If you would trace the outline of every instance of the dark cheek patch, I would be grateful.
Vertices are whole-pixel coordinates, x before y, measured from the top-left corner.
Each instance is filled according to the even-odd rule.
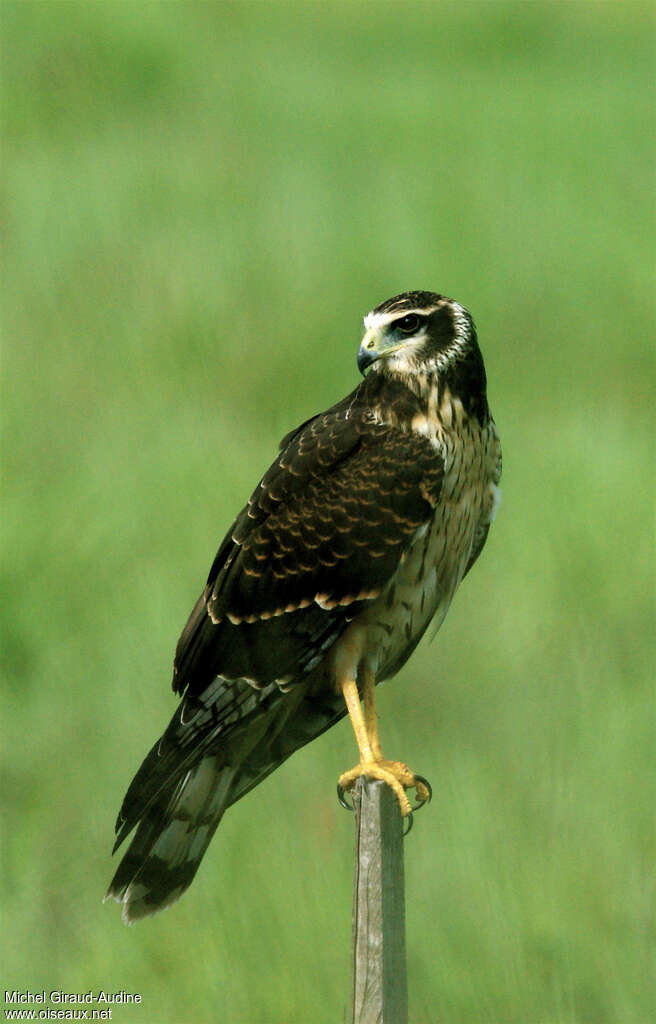
[[[441,351],[454,341],[455,335],[455,325],[451,308],[447,306],[443,306],[429,315],[428,322],[427,338],[426,345],[427,355]]]

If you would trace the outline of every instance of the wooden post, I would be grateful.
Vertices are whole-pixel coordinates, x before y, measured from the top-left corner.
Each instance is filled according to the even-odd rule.
[[[405,901],[403,855],[403,823],[398,802],[393,792],[384,782],[360,777],[353,790],[356,839],[353,903],[352,951],[353,957],[352,1024],[407,1024],[408,1010],[405,926]]]

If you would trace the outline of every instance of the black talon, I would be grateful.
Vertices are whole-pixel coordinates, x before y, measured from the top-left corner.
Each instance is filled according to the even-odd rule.
[[[408,822],[407,828],[404,829],[402,836],[404,839],[409,834],[413,826],[413,813],[412,811],[403,819]]]
[[[337,784],[337,791],[338,801],[343,808],[353,813],[354,809],[352,805],[347,802],[344,797],[345,791],[343,787],[339,784]]]
[[[415,782],[420,782],[428,789],[428,797],[423,801],[419,801],[416,806],[412,807],[413,811],[420,809],[431,801],[432,797],[432,786],[425,777],[415,774]]]

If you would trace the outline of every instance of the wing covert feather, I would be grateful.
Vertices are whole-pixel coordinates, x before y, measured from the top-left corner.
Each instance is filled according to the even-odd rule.
[[[315,663],[317,651],[326,651],[366,601],[374,599],[396,571],[417,529],[430,519],[440,494],[444,464],[428,439],[380,420],[371,405],[357,400],[362,387],[333,409],[310,420],[291,435],[233,525],[217,554],[205,588],[178,643],[173,687],[178,691],[190,686],[196,693],[214,674],[246,678],[255,685],[266,685],[274,678],[296,678]]]

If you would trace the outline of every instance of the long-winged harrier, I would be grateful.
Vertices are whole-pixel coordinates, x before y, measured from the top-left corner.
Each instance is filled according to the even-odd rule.
[[[365,333],[358,354],[358,368],[370,370],[353,392],[324,413],[314,416],[283,438],[279,454],[228,531],[176,648],[173,687],[183,698],[166,731],[147,756],[127,792],[117,822],[117,846],[137,827],[107,894],[122,904],[124,920],[131,921],[169,905],[189,886],[224,812],[302,746],[349,713],[359,747],[359,765],[339,778],[345,789],[361,774],[385,780],[395,790],[404,815],[411,809],[405,790],[415,785],[419,801],[427,797],[426,787],[402,762],[384,761],[378,739],[373,686],[399,671],[432,621],[441,624],[458,585],[481,552],[497,505],[501,461],[500,444],[487,403],[485,371],[471,315],[457,302],[431,292],[404,292],[378,306],[365,317]]]

